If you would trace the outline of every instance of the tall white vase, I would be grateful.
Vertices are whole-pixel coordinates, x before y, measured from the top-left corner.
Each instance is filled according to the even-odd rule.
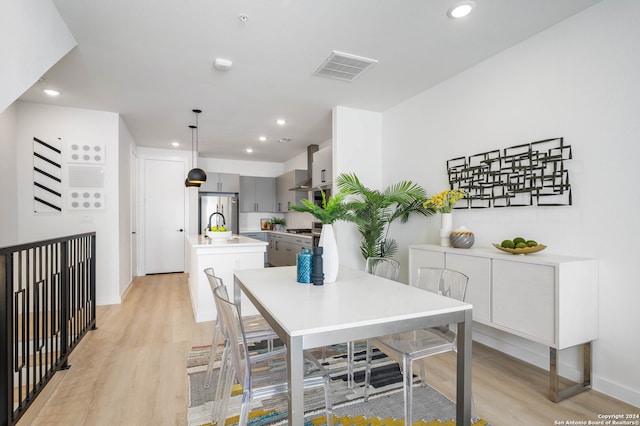
[[[452,213],[440,213],[441,218],[440,241],[440,245],[446,247],[451,246],[450,239],[450,235],[452,231]]]
[[[336,281],[339,267],[339,263],[338,248],[332,224],[323,224],[321,233],[318,245],[323,247],[323,255],[322,257],[323,261],[324,283],[332,283]]]

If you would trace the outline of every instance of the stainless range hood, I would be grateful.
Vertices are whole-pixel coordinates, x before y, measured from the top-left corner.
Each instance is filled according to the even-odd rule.
[[[307,179],[301,183],[290,189],[290,190],[295,191],[309,191],[314,189],[312,185],[312,176],[313,154],[319,150],[319,146],[314,144],[307,147]]]

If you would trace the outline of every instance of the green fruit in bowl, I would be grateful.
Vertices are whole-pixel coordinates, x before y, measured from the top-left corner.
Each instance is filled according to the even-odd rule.
[[[515,246],[515,245],[514,241],[510,240],[505,240],[501,242],[501,247],[506,248],[514,248]]]
[[[220,226],[219,229],[220,232],[226,232],[227,230],[228,229],[224,226]]]
[[[212,226],[211,229],[212,232],[218,232],[218,226]]]
[[[517,237],[513,239],[513,242],[516,246],[516,248],[519,243],[524,243],[526,246],[526,240],[524,238],[520,237]]]
[[[518,242],[515,246],[515,248],[526,248],[527,246],[528,245],[524,242]]]
[[[533,240],[529,240],[525,242],[528,247],[534,247],[538,245],[539,244],[535,241]]]

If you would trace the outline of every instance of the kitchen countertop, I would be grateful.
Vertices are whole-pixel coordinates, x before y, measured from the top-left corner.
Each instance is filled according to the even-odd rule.
[[[282,231],[268,230],[247,230],[239,232],[242,233],[251,233],[262,232],[278,234],[292,236],[307,238],[311,238],[315,235],[311,233],[292,233],[285,231],[287,230]]]
[[[200,234],[196,235],[189,235],[188,239],[190,244],[195,248],[218,247],[258,246],[267,246],[267,242],[238,235],[233,235],[227,240],[218,241],[207,238]]]

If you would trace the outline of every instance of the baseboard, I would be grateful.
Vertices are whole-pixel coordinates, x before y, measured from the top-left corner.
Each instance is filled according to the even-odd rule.
[[[611,397],[640,408],[640,391],[636,389],[632,389],[610,381],[595,375],[594,380],[593,389],[598,391]]]
[[[541,344],[529,341],[510,334],[478,323],[474,323],[473,340],[549,372],[549,348]],[[601,393],[640,408],[640,391],[619,384],[603,378],[593,371],[592,376],[592,388]],[[581,359],[581,352],[574,348],[569,348],[559,352],[559,372],[561,376],[577,382],[582,380],[582,364],[577,362]]]

